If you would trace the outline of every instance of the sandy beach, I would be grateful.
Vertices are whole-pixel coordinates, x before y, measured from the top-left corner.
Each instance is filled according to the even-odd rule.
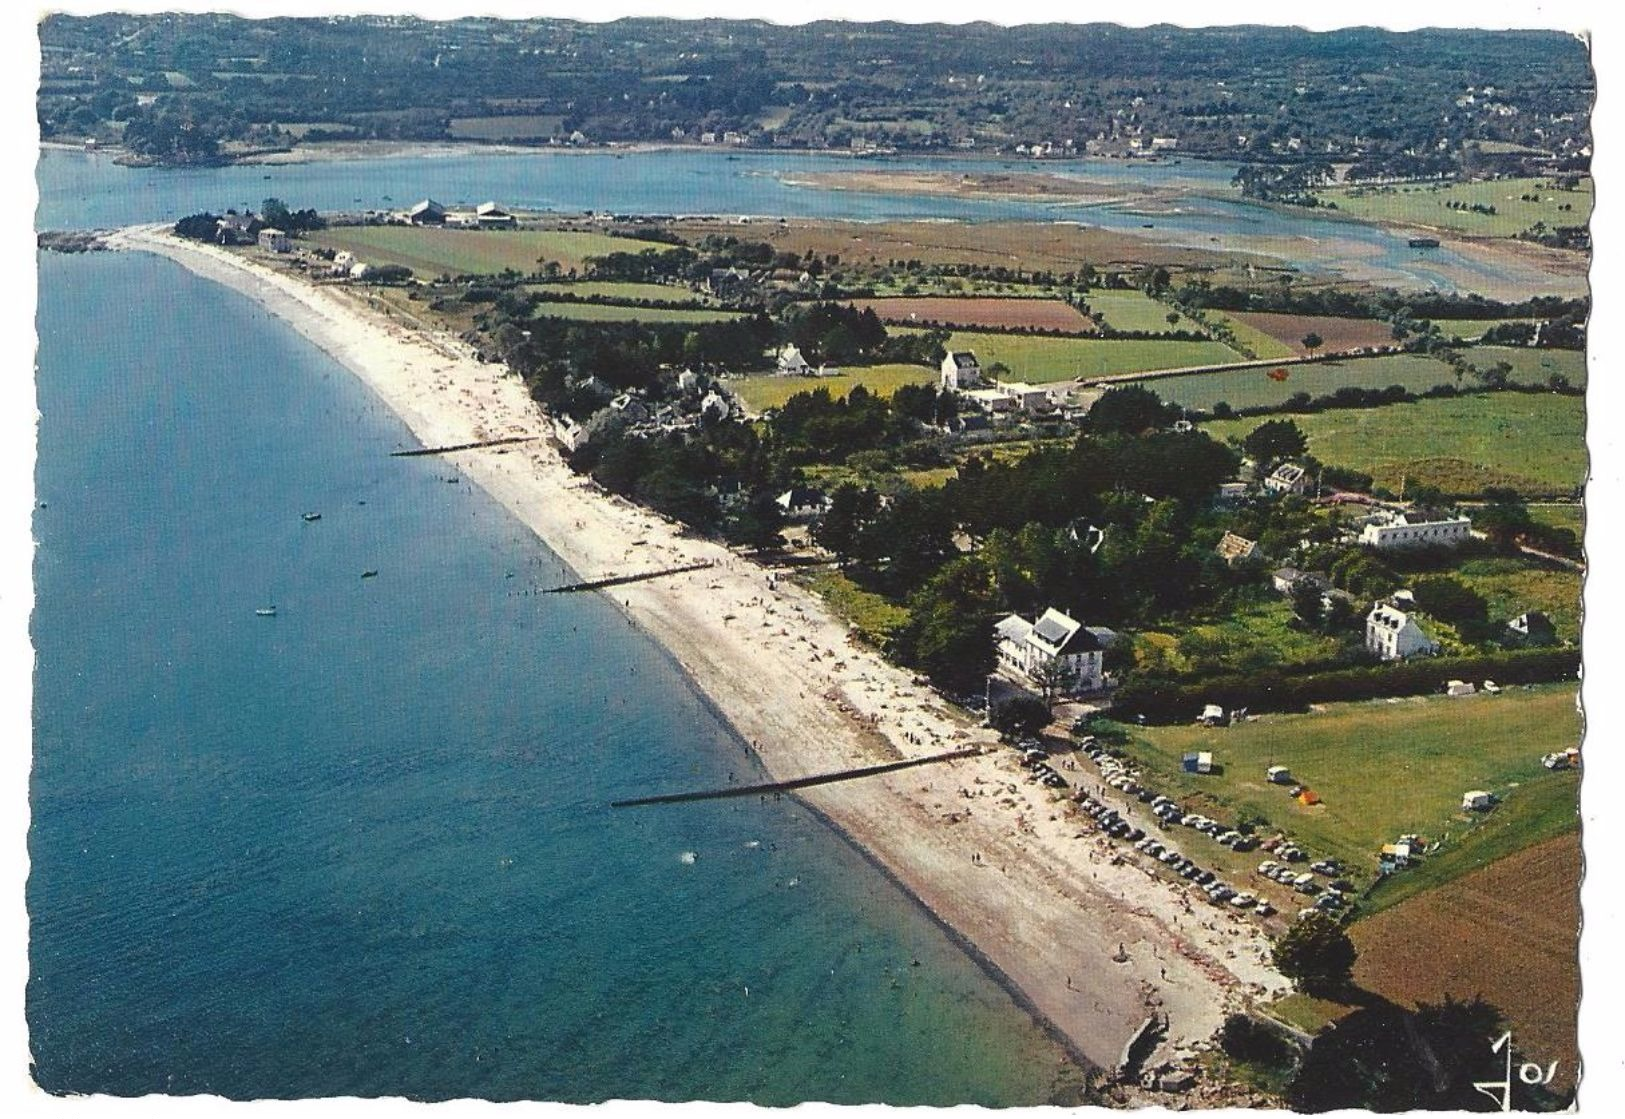
[[[1177,1054],[1212,1034],[1230,1007],[1285,986],[1267,964],[1267,944],[1258,922],[1191,901],[1189,893],[1114,855],[1114,847],[1054,794],[1026,781],[1008,749],[968,759],[808,790],[800,798],[836,825],[969,946],[1029,1008],[1093,1065],[1112,1068],[1127,1041],[1154,1011],[1169,1017],[1165,1055]],[[687,536],[676,524],[607,494],[571,471],[544,437],[523,445],[448,454],[460,470],[523,521],[585,580],[709,561],[711,569],[614,588],[611,599],[673,656],[778,780],[993,741],[991,735],[947,709],[938,695],[857,642],[814,596],[720,544]],[[546,436],[551,429],[515,375],[475,359],[463,342],[394,320],[363,292],[308,282],[225,250],[179,240],[160,228],[141,226],[111,236],[113,247],[157,252],[257,300],[363,379],[427,447],[511,436]],[[1071,779],[1094,785],[1082,763]]]

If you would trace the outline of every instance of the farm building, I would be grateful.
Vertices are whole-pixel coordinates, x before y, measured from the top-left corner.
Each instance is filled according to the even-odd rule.
[[[1438,651],[1437,643],[1428,638],[1411,614],[1390,603],[1377,603],[1366,618],[1366,647],[1384,660],[1402,659],[1417,655],[1432,655]]]
[[[995,390],[1013,401],[1021,411],[1035,412],[1048,411],[1054,408],[1051,390],[1043,386],[1032,385],[1022,382],[997,382]]]
[[[952,390],[958,390],[977,387],[983,378],[981,368],[974,354],[969,351],[950,352],[944,357],[941,367],[941,387]]]
[[[1104,684],[1102,644],[1084,626],[1061,611],[1050,607],[1033,623],[1014,613],[996,623],[998,672],[1019,683],[1038,682],[1038,676],[1047,673],[1051,665],[1058,667],[1063,692],[1082,692],[1099,690]]]
[[[1415,547],[1438,546],[1454,546],[1466,542],[1471,537],[1471,520],[1464,517],[1434,520],[1412,520],[1404,513],[1378,513],[1368,520],[1362,529],[1358,541],[1361,545],[1381,550]]]
[[[500,228],[513,228],[517,223],[515,216],[501,207],[493,201],[488,201],[476,207],[475,216],[476,223],[481,229]]]
[[[1218,555],[1231,567],[1263,559],[1258,543],[1231,532],[1226,532],[1215,549]]]
[[[1305,467],[1297,463],[1288,462],[1280,464],[1264,481],[1267,491],[1276,494],[1304,494],[1310,487],[1311,481]]]
[[[444,206],[433,200],[426,198],[410,208],[407,214],[408,221],[415,225],[444,225],[446,220],[447,212]]]

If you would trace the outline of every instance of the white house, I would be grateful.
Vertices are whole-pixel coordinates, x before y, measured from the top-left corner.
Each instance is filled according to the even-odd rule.
[[[948,352],[943,361],[941,367],[941,387],[952,390],[972,388],[981,383],[982,371],[974,353],[968,351]]]
[[[777,371],[782,374],[795,375],[805,375],[809,373],[811,368],[797,346],[791,343],[782,347],[776,355]]]
[[[588,430],[569,416],[561,415],[554,418],[553,424],[555,438],[568,451],[575,451],[587,443],[590,436]]]
[[[1289,462],[1280,464],[1265,480],[1265,487],[1269,492],[1277,494],[1303,494],[1309,489],[1311,482],[1306,469],[1300,464]]]
[[[963,396],[983,411],[989,413],[1013,412],[1017,407],[1017,400],[995,388],[975,389],[963,390]]]
[[[1366,624],[1366,647],[1384,660],[1396,660],[1418,655],[1432,655],[1438,651],[1438,644],[1426,636],[1411,614],[1389,603],[1377,603],[1368,616]]]
[[[357,264],[357,259],[353,253],[347,250],[340,250],[334,256],[332,262],[332,271],[335,276],[349,276],[351,269]]]
[[[1033,623],[1013,613],[996,624],[998,666],[1000,673],[1020,683],[1033,684],[1051,663],[1059,667],[1060,689],[1064,692],[1083,692],[1100,690],[1104,685],[1103,646],[1080,622],[1051,607]]]
[[[1471,520],[1465,517],[1435,520],[1412,520],[1404,513],[1380,513],[1372,517],[1362,528],[1358,543],[1381,550],[1429,546],[1456,546],[1469,540],[1471,536]]]
[[[292,251],[292,243],[287,233],[282,230],[268,227],[259,231],[257,240],[259,247],[268,251],[279,253],[287,253]]]
[[[1032,412],[1048,411],[1054,408],[1054,401],[1049,388],[1021,382],[998,382],[996,386],[997,391],[1014,401],[1020,410]]]

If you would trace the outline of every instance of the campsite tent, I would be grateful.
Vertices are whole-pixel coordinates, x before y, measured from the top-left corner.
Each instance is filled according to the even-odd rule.
[[[1491,793],[1481,790],[1475,790],[1464,793],[1461,807],[1465,810],[1486,810],[1493,807],[1494,799]]]

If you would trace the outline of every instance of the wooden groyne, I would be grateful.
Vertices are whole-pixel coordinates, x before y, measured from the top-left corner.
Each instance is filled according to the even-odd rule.
[[[539,436],[514,436],[452,445],[391,452],[390,457],[414,457],[436,455],[466,450],[512,445],[534,441]]]
[[[888,773],[915,767],[977,756],[982,752],[979,748],[971,747],[924,757],[864,767],[855,768],[790,780],[718,789],[666,794],[612,801],[611,808],[618,808],[782,793],[810,787]]]
[[[552,594],[586,592],[680,574],[707,569],[714,565],[710,560],[686,565],[653,571],[605,578],[569,584],[546,589],[541,593]]]

